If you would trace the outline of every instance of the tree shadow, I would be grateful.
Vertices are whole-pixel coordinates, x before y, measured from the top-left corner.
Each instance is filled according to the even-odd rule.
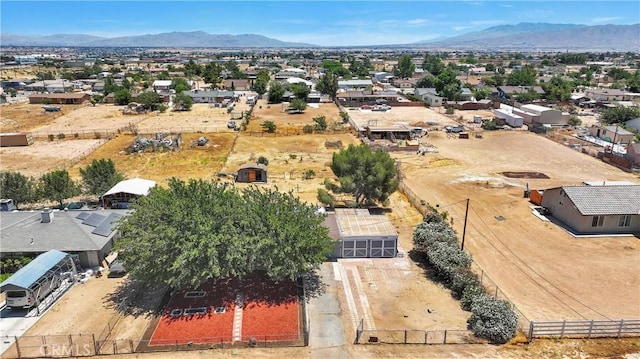
[[[113,292],[106,295],[104,299],[106,307],[116,310],[119,314],[130,315],[135,317],[144,316],[153,316],[159,313],[168,300],[170,292],[168,287],[164,286],[150,286],[130,279],[126,279]]]

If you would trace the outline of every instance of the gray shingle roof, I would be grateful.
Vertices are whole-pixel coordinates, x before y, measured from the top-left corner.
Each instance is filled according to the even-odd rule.
[[[640,215],[640,185],[621,185],[619,186],[567,186],[561,187],[582,215]]]

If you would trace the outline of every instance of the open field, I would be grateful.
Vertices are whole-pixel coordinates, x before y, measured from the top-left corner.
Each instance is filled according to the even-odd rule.
[[[136,139],[134,135],[119,135],[102,146],[79,162],[69,170],[72,177],[79,178],[79,169],[91,163],[94,159],[109,158],[113,160],[117,169],[124,172],[128,178],[137,177],[154,180],[163,186],[168,178],[177,177],[185,180],[191,178],[201,178],[208,179],[212,178],[225,162],[227,154],[233,143],[236,133],[186,133],[182,135],[183,145],[181,151],[149,152],[127,154],[124,149]],[[206,145],[201,147],[194,144],[201,135],[206,137],[210,140]]]
[[[372,125],[379,126],[411,125],[420,123],[419,127],[426,125],[426,128],[443,128],[444,126],[458,124],[453,119],[444,114],[445,108],[408,107],[392,107],[392,109],[385,112],[381,111],[361,110],[358,108],[347,110],[352,122],[356,124],[360,128],[367,125],[373,121]]]
[[[190,111],[173,111],[169,110],[163,113],[155,113],[147,115],[129,116],[132,117],[144,116],[137,124],[139,133],[149,133],[165,131],[196,132],[216,132],[220,131],[233,132],[233,130],[227,129],[227,122],[231,117],[226,108],[214,108],[209,104],[194,104]],[[233,113],[240,117],[241,112],[246,112],[250,107],[242,100],[242,96],[234,108]]]
[[[575,238],[554,224],[542,221],[531,214],[530,203],[522,196],[527,182],[531,188],[546,188],[563,185],[579,184],[583,181],[620,180],[638,182],[638,178],[595,159],[531,133],[517,132],[496,132],[486,134],[485,138],[468,140],[448,139],[441,133],[430,133],[429,142],[438,148],[439,153],[420,156],[413,154],[394,154],[401,160],[405,182],[419,197],[449,213],[459,234],[462,230],[465,209],[464,200],[470,197],[470,207],[465,248],[473,254],[475,260],[530,320],[640,318],[640,242],[634,237]],[[507,171],[528,171],[545,173],[550,179],[521,179],[504,177],[501,173]],[[496,216],[503,216],[504,220],[496,220]]]
[[[225,172],[234,172],[243,164],[255,162],[260,156],[264,156],[269,160],[267,184],[259,186],[277,186],[279,190],[284,191],[294,190],[295,194],[304,200],[316,203],[317,188],[321,186],[324,178],[334,176],[329,166],[331,161],[332,155],[337,149],[325,147],[325,141],[342,141],[344,148],[350,144],[359,144],[358,140],[351,134],[326,134],[318,135],[274,136],[265,137],[249,136],[241,132],[228,158],[223,170]],[[305,170],[313,170],[316,174],[315,178],[306,180],[300,179]],[[244,186],[243,183],[236,186]]]
[[[258,132],[264,131],[261,125],[264,121],[273,121],[276,125],[278,130],[301,130],[306,124],[315,125],[313,118],[319,116],[325,116],[329,128],[331,128],[331,124],[337,122],[341,124],[342,120],[339,114],[339,109],[332,103],[310,104],[304,112],[300,114],[289,114],[283,111],[288,107],[288,104],[267,104],[266,100],[262,99],[257,102],[252,113],[252,119],[247,126],[247,131]]]

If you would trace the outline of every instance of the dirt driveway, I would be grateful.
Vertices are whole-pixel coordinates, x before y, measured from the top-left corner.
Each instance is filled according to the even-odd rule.
[[[634,237],[575,238],[550,222],[544,222],[531,214],[530,204],[522,195],[527,182],[531,188],[547,188],[563,185],[579,184],[583,181],[621,180],[639,182],[637,178],[595,159],[531,133],[510,131],[485,134],[483,139],[447,139],[443,133],[432,133],[427,140],[438,148],[439,153],[420,156],[414,154],[394,155],[401,160],[406,184],[420,197],[432,205],[440,205],[441,210],[449,212],[457,231],[461,235],[465,209],[464,200],[470,197],[470,207],[465,248],[473,254],[475,260],[530,320],[636,318],[640,316],[640,242]],[[524,179],[506,178],[500,174],[504,171],[532,171],[545,173],[550,179]]]

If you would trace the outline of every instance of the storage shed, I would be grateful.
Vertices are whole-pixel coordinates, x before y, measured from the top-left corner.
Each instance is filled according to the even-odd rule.
[[[264,164],[258,163],[252,164],[246,164],[239,167],[237,173],[236,182],[243,183],[249,183],[260,182],[267,183],[267,168]]]
[[[26,132],[21,132],[17,133],[0,133],[0,147],[26,146],[30,146],[33,142],[32,135]]]
[[[387,258],[396,257],[397,253],[397,244],[398,234],[390,220],[384,215],[373,215],[366,209],[336,209],[334,213],[329,213],[325,221],[325,225],[329,228],[330,236],[336,240],[336,245],[332,257],[337,258]]]

